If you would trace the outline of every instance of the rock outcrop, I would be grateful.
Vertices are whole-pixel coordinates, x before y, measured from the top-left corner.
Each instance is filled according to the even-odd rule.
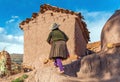
[[[120,12],[119,10],[115,12],[106,23],[104,27],[103,28],[101,35],[101,51],[98,53],[92,54],[85,57],[81,60],[81,65],[80,72],[78,74],[79,77],[83,76],[84,77],[97,77],[101,78],[108,77],[111,79],[113,78],[111,77],[116,77],[120,76],[120,44],[119,46],[120,38],[120,31],[119,33],[120,27],[120,20],[119,22],[120,16]],[[118,81],[116,80],[117,81],[112,81],[114,82]]]
[[[120,10],[117,10],[109,19],[104,26],[102,31],[101,38],[101,47],[103,51],[107,51],[107,46],[109,46],[111,44],[116,45],[120,45]]]
[[[1,77],[6,75],[10,75],[11,69],[11,59],[10,55],[6,50],[5,52],[4,50],[0,52],[0,75]]]

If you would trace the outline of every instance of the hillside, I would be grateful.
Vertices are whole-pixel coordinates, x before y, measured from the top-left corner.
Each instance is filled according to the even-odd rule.
[[[17,62],[15,63],[20,64],[23,62],[23,54],[10,54],[11,58],[12,63],[13,62]]]
[[[88,49],[94,52],[99,52],[101,49],[101,42],[99,41],[91,43],[89,43],[87,45],[87,49]]]

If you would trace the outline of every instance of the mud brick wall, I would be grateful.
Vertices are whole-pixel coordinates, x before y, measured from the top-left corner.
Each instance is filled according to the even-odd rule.
[[[55,22],[59,24],[60,24],[60,26],[59,28],[66,33],[66,34],[69,38],[69,42],[68,40],[67,44],[70,55],[75,55],[84,56],[85,54],[86,49],[86,45],[88,41],[88,37],[85,36],[88,36],[88,30],[84,28],[86,28],[84,23],[80,17],[78,15],[74,14],[70,14],[58,12],[50,11],[52,10],[48,10],[43,13],[33,13],[32,17],[31,19],[27,19],[21,23],[20,22],[20,27],[24,32],[24,52],[23,63],[29,65],[33,66],[34,67],[38,67],[38,65],[42,65],[43,60],[46,58],[48,58],[51,46],[46,42],[48,36],[51,30],[50,29],[50,25]],[[85,32],[86,30],[87,32]]]

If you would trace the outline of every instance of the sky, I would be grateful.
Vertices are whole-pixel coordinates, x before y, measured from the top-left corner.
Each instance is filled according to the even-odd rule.
[[[30,18],[33,12],[37,12],[36,13],[40,11],[40,5],[44,4],[48,4],[62,8],[71,10],[77,12],[81,12],[85,19],[83,20],[86,22],[88,30],[90,31],[90,36],[91,42],[99,41],[100,39],[100,37],[101,31],[104,25],[109,18],[116,10],[120,9],[120,0],[0,0],[0,51],[5,49],[6,50],[10,53],[19,53],[23,54],[24,52],[24,41],[23,36],[24,38],[24,33],[19,27],[19,23],[27,18]]]

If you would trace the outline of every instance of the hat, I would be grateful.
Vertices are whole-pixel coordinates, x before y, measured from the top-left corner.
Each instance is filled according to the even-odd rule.
[[[53,23],[50,28],[52,30],[53,30],[59,27],[60,25],[56,23]]]

